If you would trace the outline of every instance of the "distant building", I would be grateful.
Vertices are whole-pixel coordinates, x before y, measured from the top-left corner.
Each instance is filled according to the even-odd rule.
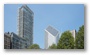
[[[4,49],[10,49],[11,47],[11,38],[9,32],[8,33],[4,33]]]
[[[72,30],[70,31],[72,35],[74,38],[75,41],[76,34],[76,30]]]
[[[48,49],[50,45],[51,47],[52,44],[56,44],[57,45],[59,38],[59,31],[58,31],[54,28],[50,26],[48,26],[45,30],[45,49]]]
[[[23,38],[27,40],[26,43],[27,41],[27,46],[29,46],[33,44],[33,20],[34,14],[32,10],[31,12],[31,9],[26,5],[24,5],[20,7],[18,13],[19,13],[18,18],[18,35]]]

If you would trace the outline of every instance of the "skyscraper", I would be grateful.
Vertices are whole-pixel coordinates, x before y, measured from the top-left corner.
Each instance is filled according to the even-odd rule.
[[[32,10],[26,5],[22,5],[19,9],[18,14],[19,12],[18,17],[18,34],[19,36],[24,38],[24,39],[28,41],[26,41],[27,43],[27,47],[33,44],[33,20],[34,14]]]
[[[58,31],[54,28],[50,26],[48,26],[45,30],[45,49],[48,49],[50,45],[51,47],[52,44],[56,44],[57,45],[59,38],[59,31]]]

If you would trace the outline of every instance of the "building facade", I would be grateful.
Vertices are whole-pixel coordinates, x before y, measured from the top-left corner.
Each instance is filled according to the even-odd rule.
[[[4,49],[11,49],[11,38],[9,32],[8,33],[4,33]]]
[[[21,37],[20,37],[14,33],[12,31],[11,36],[11,43],[12,49],[23,49],[27,48],[26,40]]]
[[[56,44],[57,45],[59,38],[59,31],[58,31],[54,28],[50,26],[48,26],[45,30],[45,49],[48,49],[50,45],[51,47],[52,44]]]
[[[18,13],[19,13],[18,16],[18,34],[21,38],[22,37],[27,40],[26,43],[27,41],[27,46],[29,46],[33,44],[33,20],[34,14],[31,10],[27,5],[24,5],[20,7]]]
[[[26,49],[27,48],[27,44],[25,39],[21,37],[20,37],[14,33],[13,32],[11,33],[7,32],[9,33],[4,33],[4,49]]]
[[[74,37],[74,42],[75,40],[76,34],[76,30],[72,30],[70,31],[73,37]]]

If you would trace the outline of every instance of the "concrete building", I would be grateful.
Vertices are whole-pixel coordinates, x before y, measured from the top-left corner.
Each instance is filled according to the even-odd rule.
[[[23,38],[27,40],[26,43],[27,41],[27,46],[29,46],[33,44],[33,20],[34,14],[32,10],[26,5],[22,5],[19,9],[18,14],[18,35]]]
[[[4,49],[11,49],[11,38],[9,32],[8,33],[4,33]]]
[[[72,35],[74,38],[75,41],[76,34],[76,30],[72,30],[70,31]]]
[[[48,49],[50,45],[51,47],[52,44],[56,44],[57,45],[59,38],[59,31],[58,31],[54,28],[50,26],[48,26],[45,30],[45,49]]]

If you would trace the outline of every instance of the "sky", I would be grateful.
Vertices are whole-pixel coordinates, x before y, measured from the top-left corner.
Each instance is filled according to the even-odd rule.
[[[33,38],[33,43],[39,44],[40,48],[44,49],[45,48],[44,43],[45,41],[44,36],[45,38],[45,31],[44,31],[49,25],[53,27],[59,31],[60,33],[60,34],[68,30],[72,30],[76,29],[74,30],[78,31],[80,26],[84,25],[84,5],[82,4],[27,4],[27,5],[34,13],[34,23],[33,36],[34,40]],[[17,24],[18,20],[17,22],[18,14],[18,9],[24,4],[4,4],[4,32],[13,32],[17,34]]]

